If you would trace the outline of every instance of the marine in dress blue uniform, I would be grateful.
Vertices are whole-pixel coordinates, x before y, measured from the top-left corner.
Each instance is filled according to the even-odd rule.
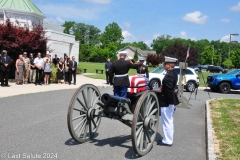
[[[139,60],[140,63],[138,68],[136,69],[137,71],[137,75],[141,76],[146,80],[146,84],[148,90],[149,88],[148,86],[149,82],[149,73],[148,66],[144,65],[144,62],[145,60],[142,56]]]
[[[127,56],[127,52],[125,51],[121,51],[123,52],[119,52],[119,56],[120,56],[119,60],[113,62],[112,66],[109,71],[110,77],[110,84],[113,85],[114,89],[114,96],[124,97],[124,99],[127,95],[127,89],[130,85],[128,74],[128,72],[130,68],[137,69],[139,65],[138,64],[134,64],[130,61],[132,60],[125,60],[126,56]],[[113,81],[114,78],[114,83]]]
[[[179,101],[175,92],[175,88],[177,84],[178,79],[178,75],[177,74],[174,70],[175,63],[177,62],[177,59],[165,56],[165,60],[164,67],[167,72],[162,82],[162,86],[161,87],[162,93],[159,98],[159,104],[161,108],[161,124],[163,132],[163,139],[158,141],[157,145],[172,146],[173,142],[174,128],[173,119],[175,107],[179,102]]]

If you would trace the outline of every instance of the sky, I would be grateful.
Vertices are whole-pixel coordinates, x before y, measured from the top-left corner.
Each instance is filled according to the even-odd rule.
[[[66,21],[74,21],[78,23],[84,23],[89,25],[93,25],[98,28],[103,32],[106,26],[112,22],[116,22],[121,27],[124,38],[124,42],[135,42],[144,41],[149,47],[155,38],[161,35],[169,35],[173,38],[182,38],[195,40],[208,39],[209,41],[218,40],[228,42],[230,41],[230,34],[239,34],[239,36],[231,36],[231,40],[240,42],[240,0],[32,0],[33,3],[44,13],[46,17],[45,21],[61,25]]]

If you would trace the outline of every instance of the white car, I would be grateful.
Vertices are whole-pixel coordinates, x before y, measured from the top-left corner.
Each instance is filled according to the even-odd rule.
[[[149,74],[149,87],[152,89],[161,87],[162,81],[166,73],[163,66],[159,66],[161,67],[158,67],[151,72]],[[186,85],[184,87],[187,91],[192,92],[199,86],[199,78],[194,69],[193,69],[189,67],[186,70],[185,77],[186,81]],[[179,66],[175,66],[174,70],[178,75],[178,80],[179,78],[180,71]],[[178,83],[177,84],[178,86]]]

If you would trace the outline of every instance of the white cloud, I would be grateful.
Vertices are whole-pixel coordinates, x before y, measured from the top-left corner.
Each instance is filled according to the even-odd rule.
[[[44,21],[50,23],[54,24],[61,25],[66,21],[64,20],[60,17],[55,17],[57,18],[48,18],[44,19]]]
[[[145,40],[144,43],[147,44],[148,47],[151,47],[151,45],[153,41],[154,40]]]
[[[124,25],[128,28],[131,26],[129,22],[125,22]]]
[[[103,4],[108,4],[112,1],[110,0],[84,0],[84,1],[92,3]]]
[[[185,31],[181,31],[180,33],[180,37],[183,38],[187,38],[187,35]]]
[[[220,20],[222,21],[220,22],[229,23],[230,21],[230,20],[225,18]]]
[[[124,42],[132,42],[136,40],[135,36],[128,31],[126,30],[121,32],[123,33],[122,34],[124,38]]]
[[[99,10],[95,9],[82,9],[74,6],[58,5],[57,4],[53,5],[43,5],[43,4],[39,6],[44,14],[49,15],[52,17],[61,17],[65,19],[71,20],[73,17],[77,17],[77,19],[82,20],[80,19],[89,20],[96,19],[98,15]]]
[[[157,37],[161,36],[160,33],[155,33],[153,36],[154,39],[157,39]]]
[[[194,37],[190,38],[192,41],[195,41],[196,39],[197,38]]]
[[[124,38],[131,36],[131,33],[128,31],[123,31],[122,34]]]
[[[230,40],[230,35],[226,35],[224,36],[219,40],[222,42],[229,42]]]
[[[191,13],[187,13],[182,19],[186,21],[191,22],[198,24],[202,24],[206,23],[206,21],[208,17],[207,15],[203,15],[200,11],[195,11]]]
[[[231,7],[230,10],[233,11],[240,11],[240,2],[236,5]]]

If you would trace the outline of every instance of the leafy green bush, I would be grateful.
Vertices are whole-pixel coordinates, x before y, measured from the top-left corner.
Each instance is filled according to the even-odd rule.
[[[58,70],[56,66],[53,64],[52,63],[51,68],[52,70],[50,78],[51,83],[57,83],[57,74]]]
[[[77,74],[81,74],[82,72],[82,68],[81,68],[79,63],[78,62],[77,73]]]

